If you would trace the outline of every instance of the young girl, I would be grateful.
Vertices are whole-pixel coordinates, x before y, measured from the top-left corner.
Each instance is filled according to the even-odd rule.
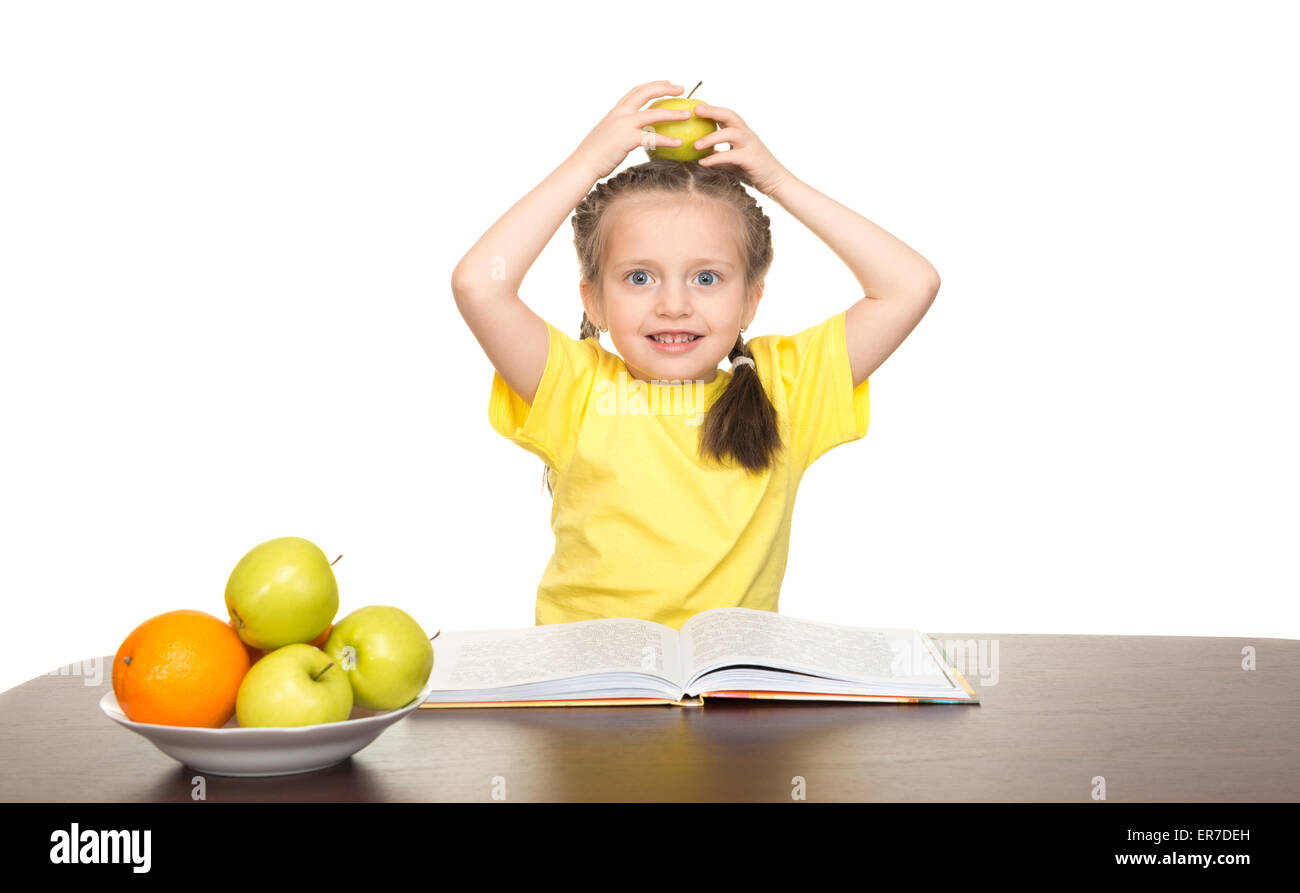
[[[600,183],[637,147],[681,145],[646,126],[690,117],[691,110],[641,110],[644,103],[684,89],[663,80],[634,88],[611,110],[563,163],[492,226],[458,264],[451,283],[457,306],[494,367],[488,414],[494,430],[545,461],[556,546],[537,591],[537,624],[615,617],[643,618],[677,628],[698,612],[725,605],[775,611],[786,564],[795,494],[804,470],[829,449],[864,436],[868,423],[868,377],[917,325],[938,292],[939,277],[931,264],[895,237],[791,175],[734,111],[698,104],[693,113],[717,121],[720,129],[694,143],[697,149],[730,144],[695,163],[655,159]],[[865,295],[846,309],[795,335],[743,336],[755,319],[772,255],[769,221],[744,185],[775,201],[816,233],[852,270]],[[518,298],[519,283],[574,206],[573,220],[584,310],[577,341],[536,315]],[[600,344],[607,332],[618,354]]]

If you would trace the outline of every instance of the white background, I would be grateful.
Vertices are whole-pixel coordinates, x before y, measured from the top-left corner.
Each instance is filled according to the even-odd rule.
[[[0,7],[0,370],[2,385],[0,572],[6,625],[0,689],[80,658],[112,653],[134,625],[164,610],[193,607],[224,617],[223,584],[242,553],[272,536],[302,535],[336,557],[343,613],[372,602],[400,605],[433,630],[526,627],[553,542],[540,461],[494,433],[486,420],[491,366],[456,310],[448,285],[454,264],[493,221],[561,162],[613,104],[634,85],[665,77],[739,113],[794,174],[897,235],[936,265],[944,285],[928,316],[871,379],[872,423],[865,439],[830,451],[806,473],[797,505],[781,612],[831,622],[957,632],[1297,637],[1297,286],[1296,24],[1287,4],[1087,3],[765,4],[259,3],[7,3]],[[812,233],[772,201],[762,202],[773,223],[775,260],[753,334],[791,333],[823,320],[861,297],[854,276]],[[571,228],[567,220],[525,279],[522,298],[576,338],[581,312]]]

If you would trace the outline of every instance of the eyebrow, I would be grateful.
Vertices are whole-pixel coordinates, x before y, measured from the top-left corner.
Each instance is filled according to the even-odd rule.
[[[690,265],[710,264],[717,266],[724,266],[730,268],[734,268],[733,264],[725,260],[705,257],[707,258],[699,258],[686,262]],[[636,266],[659,266],[657,261],[650,259],[632,259],[616,262],[615,267]]]

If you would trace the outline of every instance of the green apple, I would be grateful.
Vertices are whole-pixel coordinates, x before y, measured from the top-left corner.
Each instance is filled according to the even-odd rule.
[[[664,136],[678,138],[682,141],[680,146],[658,146],[646,147],[647,154],[652,158],[663,158],[680,161],[695,161],[714,153],[714,146],[695,150],[693,142],[717,130],[717,124],[714,120],[696,116],[693,112],[691,117],[685,120],[667,121],[645,126],[643,130],[656,132]],[[699,82],[687,97],[672,97],[658,100],[650,105],[650,109],[691,109],[704,101],[689,98],[703,82]]]
[[[350,715],[354,701],[352,689],[342,668],[320,649],[305,643],[295,643],[278,648],[257,661],[245,675],[238,690],[236,702],[236,717],[241,727],[302,726],[346,720]]]
[[[261,543],[245,554],[232,571],[225,588],[225,600],[232,624],[243,641],[254,648],[271,651],[289,644],[311,642],[324,632],[337,613],[339,602],[337,582],[331,565],[323,551],[310,541],[299,537],[282,537]]]
[[[327,655],[341,665],[351,683],[355,701],[359,706],[379,710],[395,709],[405,705],[421,692],[431,673],[434,657],[431,641],[416,620],[399,608],[381,605],[372,605],[357,609],[335,624],[324,648]]]

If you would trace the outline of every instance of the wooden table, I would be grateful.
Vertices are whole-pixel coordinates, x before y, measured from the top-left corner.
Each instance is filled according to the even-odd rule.
[[[966,672],[981,705],[828,704],[712,701],[701,708],[635,707],[419,710],[340,766],[305,775],[263,779],[205,778],[208,801],[488,801],[502,777],[508,801],[791,801],[792,778],[802,776],[808,801],[1087,802],[1097,776],[1104,777],[1108,802],[1300,801],[1300,641],[1283,639],[935,634],[940,641],[978,639],[999,644],[997,680]],[[111,684],[107,655],[98,684],[88,675],[45,675],[0,694],[0,802],[190,801],[193,773],[102,714],[96,703]],[[1242,670],[1242,648],[1254,647],[1258,669]]]

